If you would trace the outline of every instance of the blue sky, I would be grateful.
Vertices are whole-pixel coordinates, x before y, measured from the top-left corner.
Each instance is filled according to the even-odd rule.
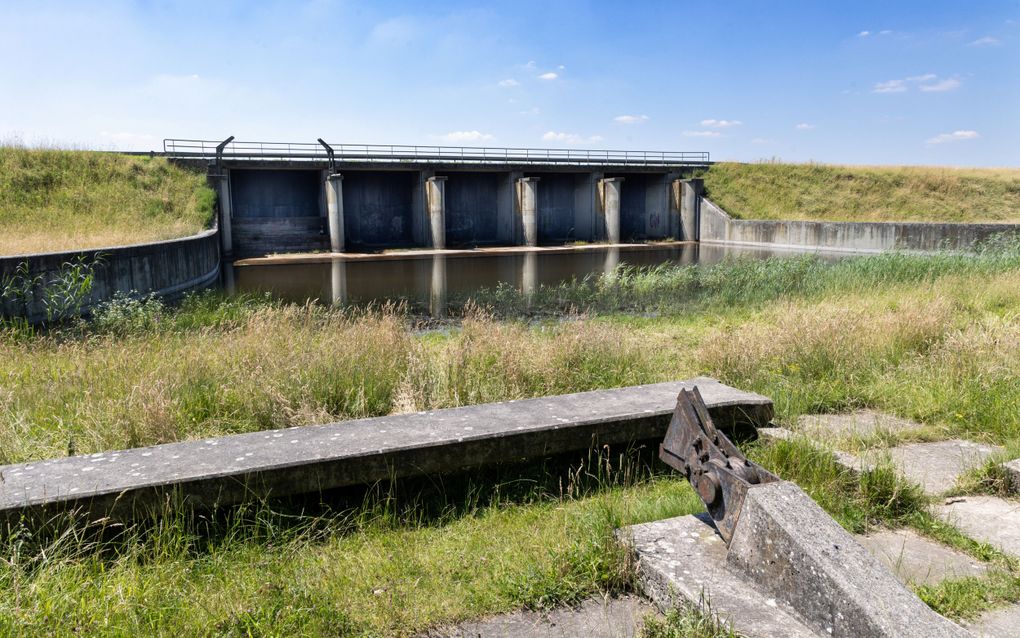
[[[232,134],[244,140],[386,143],[711,151],[713,159],[813,161],[864,164],[1020,165],[1020,0],[797,2],[626,2],[523,1],[486,5],[470,2],[359,2],[336,0],[277,2],[29,2],[1,0],[0,21],[0,140],[134,150],[159,149],[164,137],[219,139]]]

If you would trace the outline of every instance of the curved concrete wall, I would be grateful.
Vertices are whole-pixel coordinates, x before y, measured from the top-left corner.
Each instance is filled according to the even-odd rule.
[[[879,252],[891,250],[914,250],[923,251],[967,249],[994,236],[1002,234],[1020,234],[1020,224],[979,224],[900,222],[838,222],[739,220],[733,218],[707,198],[701,198],[699,209],[699,240],[706,243],[717,243],[770,246],[786,248],[857,252]]]
[[[94,281],[91,292],[81,308],[86,314],[96,305],[111,298],[118,292],[139,296],[152,293],[170,299],[186,292],[206,287],[217,281],[220,271],[220,259],[218,230],[214,228],[186,238],[126,246],[63,252],[8,256],[0,257],[0,283],[16,275],[22,264],[28,263],[30,281],[40,278],[26,298],[0,297],[0,315],[25,317],[32,323],[46,320],[45,296],[44,287],[53,281],[67,265],[81,258],[88,264],[99,262],[93,269]]]

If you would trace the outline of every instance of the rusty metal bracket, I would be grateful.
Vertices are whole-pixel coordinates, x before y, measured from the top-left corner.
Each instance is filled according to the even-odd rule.
[[[747,459],[729,439],[715,428],[699,390],[695,387],[691,390],[680,390],[673,416],[660,449],[660,459],[672,467],[684,473],[704,503],[724,541],[729,545],[748,488],[753,485],[778,481],[778,477]]]

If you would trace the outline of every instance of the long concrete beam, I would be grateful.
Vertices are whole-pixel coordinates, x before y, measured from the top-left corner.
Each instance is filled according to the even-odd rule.
[[[503,461],[516,461],[587,449],[593,446],[662,438],[681,388],[699,387],[717,425],[729,431],[762,426],[773,417],[771,399],[731,388],[708,377],[692,380],[497,403],[244,434],[4,466],[0,467],[0,521],[27,515],[34,518],[61,509],[80,509],[95,517],[108,516],[123,520],[138,516],[174,495],[199,508],[238,503],[249,497],[267,498],[306,493],[412,475],[447,472]]]

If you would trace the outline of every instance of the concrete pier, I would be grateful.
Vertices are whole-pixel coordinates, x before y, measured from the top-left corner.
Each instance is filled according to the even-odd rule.
[[[224,258],[229,258],[233,256],[232,210],[231,190],[228,170],[223,169],[219,179],[219,190],[218,194],[219,204],[219,230],[221,245],[221,253]]]
[[[606,235],[606,240],[610,243],[620,243],[621,239],[621,190],[624,178],[620,177],[601,179],[601,207],[604,219]]]
[[[338,253],[344,252],[345,248],[344,216],[343,199],[343,176],[339,174],[332,174],[327,177],[326,183],[328,227],[331,252]]]
[[[524,245],[531,247],[538,246],[538,195],[537,191],[540,178],[534,177],[525,177],[518,180],[519,202],[519,207],[523,232]]]
[[[426,179],[426,194],[430,233],[431,246],[436,249],[446,249],[446,237],[445,214],[446,201],[445,194],[447,177],[441,176],[434,176]]]
[[[700,233],[700,205],[703,188],[703,179],[680,180],[680,240],[687,241],[698,241]]]

